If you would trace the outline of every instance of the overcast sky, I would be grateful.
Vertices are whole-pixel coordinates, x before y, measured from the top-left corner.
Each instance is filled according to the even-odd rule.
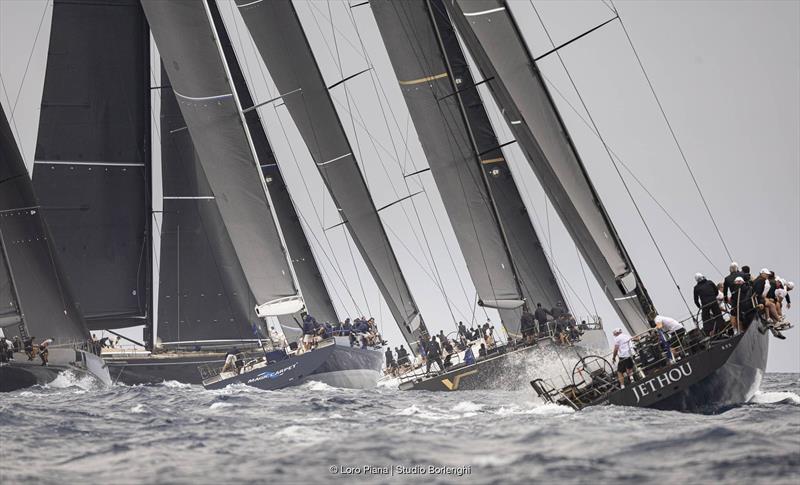
[[[765,265],[792,281],[800,277],[800,1],[615,2],[735,259],[755,270]],[[580,104],[555,55],[540,63],[584,161],[660,313],[682,318],[689,315],[680,295],[690,301],[695,271],[719,281],[729,262],[618,23],[614,22],[560,51],[608,145],[642,182],[644,189],[623,172],[682,289],[678,292],[668,276],[599,140],[570,107]],[[328,84],[369,67],[374,68],[331,92],[378,207],[424,188],[425,192],[382,213],[402,268],[430,329],[452,331],[456,320],[483,322],[488,315],[497,323],[496,313],[474,308],[475,293],[430,174],[407,178],[401,176],[427,166],[368,5],[349,10],[346,2],[294,2]],[[259,110],[305,226],[340,315],[375,314],[394,346],[402,341],[359,255],[352,259],[343,230],[322,231],[338,222],[336,211],[284,107],[267,106]],[[28,167],[32,166],[52,11],[46,0],[0,0],[0,100],[13,119]],[[577,315],[601,314],[608,330],[618,325],[616,316],[593,279],[585,281],[576,251],[518,148],[512,145],[505,150],[534,222],[563,279],[568,302]],[[605,3],[600,1],[534,2],[556,44],[562,43],[614,16]],[[273,98],[277,92],[251,41],[241,18],[228,0],[220,0],[221,9],[256,101]],[[510,3],[534,56],[552,48],[528,0]],[[786,341],[772,340],[768,371],[800,371],[800,338],[793,329]],[[501,141],[513,139],[486,92],[482,93]],[[710,265],[649,197],[650,192],[711,259]],[[799,321],[800,294],[792,294],[797,303],[788,314],[791,321]]]

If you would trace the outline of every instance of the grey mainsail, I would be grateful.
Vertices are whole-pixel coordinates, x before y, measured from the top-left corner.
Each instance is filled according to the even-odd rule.
[[[158,318],[157,336],[163,345],[182,346],[229,340],[253,339],[252,322],[257,321],[253,297],[217,207],[215,199],[199,161],[175,96],[168,87],[161,90],[161,158],[163,189],[163,215],[160,231]],[[167,74],[162,73],[162,80],[167,81]]]
[[[12,334],[25,334],[36,337],[40,341],[51,337],[58,343],[87,341],[89,334],[82,317],[75,307],[73,298],[67,286],[67,281],[58,263],[55,249],[38,202],[34,194],[30,178],[15,141],[4,111],[0,106],[0,262],[0,302],[3,306],[0,312],[0,323]]]
[[[335,323],[338,319],[331,299],[312,251],[276,160],[257,110],[253,109],[244,113],[245,118],[268,189],[281,231],[291,258],[291,262],[306,305],[306,310],[319,321]],[[215,0],[207,0],[209,8],[240,103],[246,109],[252,107],[254,103]],[[295,319],[301,320],[298,315],[279,316],[281,325],[291,331],[299,330]]]
[[[145,0],[142,4],[161,55],[171,84],[224,224],[256,302],[260,317],[297,312],[302,305],[278,230],[272,216],[267,193],[246,128],[243,123],[234,87],[230,83],[223,57],[205,2],[186,0],[171,1]]]
[[[237,6],[278,89],[283,94],[283,101],[301,134],[324,181],[360,253],[364,259],[405,339],[414,349],[418,337],[427,332],[416,304],[410,292],[334,106],[329,93],[293,6],[289,0],[254,2],[248,0],[236,0]]]
[[[632,332],[639,333],[649,328],[647,315],[653,310],[653,305],[584,167],[533,59],[505,2],[498,0],[457,1],[444,3],[484,77],[491,80],[488,84],[513,133],[572,238],[624,324]]]
[[[53,15],[33,175],[33,182],[54,239],[54,243],[82,313],[91,329],[114,328],[144,324],[150,320],[150,188],[149,33],[139,2],[135,0],[55,0],[53,6]]]
[[[520,307],[523,303],[521,292],[495,210],[457,96],[447,96],[453,92],[454,86],[424,1],[399,2],[371,2],[372,9],[431,171],[445,206],[472,280],[482,303],[489,307],[511,309]]]

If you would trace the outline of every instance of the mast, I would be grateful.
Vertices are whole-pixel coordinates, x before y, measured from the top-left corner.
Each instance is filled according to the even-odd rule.
[[[0,258],[0,302],[3,306],[0,312],[0,324],[4,327],[17,327],[20,336],[32,335],[41,339],[52,338],[58,343],[72,343],[88,339],[89,333],[68,289],[65,276],[58,263],[55,249],[33,190],[30,178],[17,146],[4,111],[0,105],[0,244],[2,251]],[[11,302],[11,312],[5,306]]]
[[[142,4],[163,60],[170,82],[216,202],[222,220],[255,301],[256,313],[262,317],[293,313],[303,308],[303,300],[296,286],[281,236],[276,225],[269,196],[263,181],[250,137],[241,114],[241,109],[233,86],[205,3],[185,0],[165,2],[156,0],[143,0]]]
[[[493,94],[519,144],[578,248],[625,326],[633,333],[639,333],[649,328],[648,315],[655,309],[616,230],[593,185],[534,61],[505,2],[500,0],[456,0],[444,3],[480,70]]]
[[[245,110],[244,116],[275,211],[276,217],[289,253],[294,271],[305,302],[307,311],[321,322],[337,322],[338,318],[328,291],[311,248],[273,152],[257,109]],[[206,0],[231,77],[242,106],[251,107],[254,103],[217,4],[215,0]],[[294,320],[299,314],[278,317],[282,326],[290,332],[296,332],[298,328]]]
[[[99,0],[91,2],[72,0],[55,0],[33,173],[33,182],[79,307],[91,329],[116,328],[148,324],[151,318],[150,163],[149,53],[149,31],[138,0]]]
[[[477,148],[472,137],[458,97],[449,95],[456,90],[449,68],[441,51],[436,32],[424,1],[401,2],[372,2],[371,6],[416,130],[443,201],[479,297],[479,305],[511,311],[524,304],[521,286],[512,263],[505,235],[478,157]]]
[[[283,95],[283,101],[302,136],[341,216],[343,221],[383,296],[404,337],[414,352],[418,337],[428,332],[403,275],[338,115],[294,8],[289,0],[254,2],[247,0],[236,0],[237,6],[278,89]]]

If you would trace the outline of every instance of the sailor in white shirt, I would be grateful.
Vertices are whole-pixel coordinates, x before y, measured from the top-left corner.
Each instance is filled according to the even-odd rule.
[[[677,341],[678,335],[673,335],[678,331],[684,329],[683,325],[673,318],[661,315],[657,315],[654,320],[656,327],[660,332],[661,341],[666,350],[672,357],[673,362],[677,356],[677,350],[670,345],[673,338]]]
[[[625,375],[632,376],[634,367],[633,356],[633,346],[632,337],[619,328],[613,330],[614,340],[614,348],[612,362],[616,362],[619,355],[619,363],[617,367],[617,373],[621,389],[625,387]]]

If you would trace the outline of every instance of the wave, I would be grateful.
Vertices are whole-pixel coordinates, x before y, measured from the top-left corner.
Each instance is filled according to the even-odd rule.
[[[756,404],[789,404],[800,405],[800,396],[794,392],[788,391],[758,391],[753,397],[750,402]]]
[[[94,378],[90,375],[85,374],[79,375],[70,370],[65,370],[67,371],[60,372],[53,381],[43,386],[44,388],[65,389],[75,387],[77,387],[85,391],[97,389],[103,386]]]

